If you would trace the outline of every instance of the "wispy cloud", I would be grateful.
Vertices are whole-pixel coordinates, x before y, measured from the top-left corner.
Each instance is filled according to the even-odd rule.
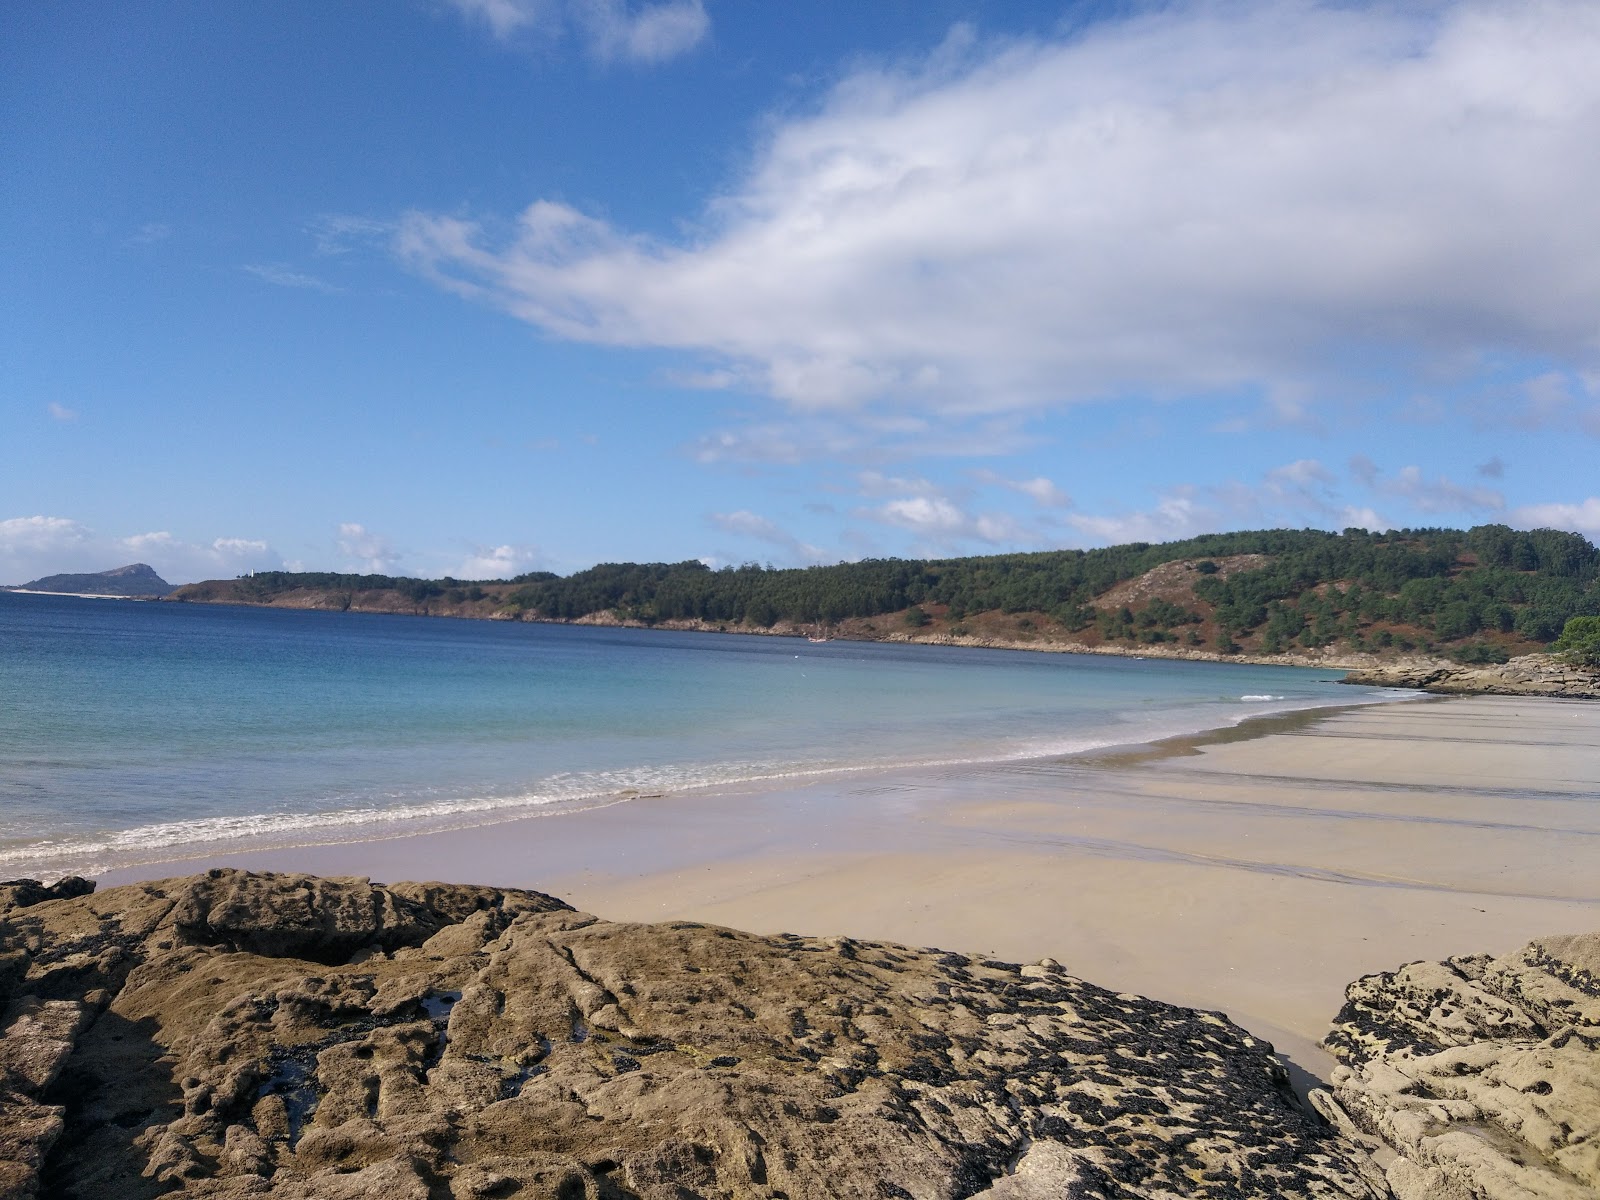
[[[73,409],[52,401],[47,403],[46,410],[49,416],[56,421],[64,423],[75,423],[79,418],[79,413]]]
[[[590,55],[599,60],[649,64],[664,62],[692,50],[706,38],[711,25],[702,0],[661,0],[651,3],[631,3],[626,0],[450,0],[454,7],[469,20],[482,23],[501,42],[532,35],[553,41],[569,35],[578,38]]]
[[[810,564],[822,562],[827,556],[823,550],[801,540],[769,519],[748,510],[738,510],[732,512],[708,514],[707,521],[712,527],[725,533],[762,542],[779,548],[785,552],[791,562],[798,564]]]
[[[314,240],[317,254],[327,256],[343,255],[357,248],[383,245],[393,236],[396,227],[393,222],[358,215],[326,213],[318,216],[308,224],[307,230]]]
[[[1048,478],[1012,479],[1001,475],[989,469],[979,469],[971,473],[974,479],[985,485],[1003,488],[1028,496],[1039,506],[1045,508],[1070,508],[1073,503],[1072,498]]]
[[[746,175],[706,208],[697,230],[673,242],[633,233],[551,200],[531,204],[507,238],[460,217],[413,213],[403,223],[396,251],[427,276],[565,338],[610,345],[682,349],[799,409],[844,411],[885,404],[942,414],[1016,410],[1139,389],[1167,396],[1256,389],[1278,423],[1305,423],[1343,391],[1331,386],[1353,347],[1376,347],[1392,362],[1455,362],[1494,350],[1556,356],[1594,370],[1600,291],[1589,198],[1600,191],[1592,116],[1600,102],[1600,8],[1584,0],[1475,0],[1423,5],[1196,2],[1148,8],[1057,41],[957,42],[926,62],[857,69],[812,114],[775,121]],[[509,0],[470,0],[486,21],[515,22]]]
[[[318,291],[327,294],[339,293],[342,289],[318,277],[281,264],[250,264],[241,268],[246,272],[268,283],[283,287]]]
[[[1429,480],[1418,465],[1402,467],[1389,479],[1379,479],[1376,484],[1377,491],[1404,499],[1419,511],[1427,514],[1496,512],[1505,508],[1505,497],[1500,491],[1490,488],[1459,485],[1443,474]]]
[[[173,230],[170,225],[160,222],[148,222],[143,225],[133,234],[126,239],[127,244],[131,246],[147,246],[154,245],[167,240],[172,236]]]

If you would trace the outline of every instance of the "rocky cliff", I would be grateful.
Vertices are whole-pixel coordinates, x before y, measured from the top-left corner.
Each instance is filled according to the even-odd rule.
[[[874,1198],[1385,1197],[1386,1183],[1356,1144],[1297,1105],[1269,1048],[1220,1016],[1108,991],[1074,978],[1052,961],[1022,966],[888,944],[754,935],[693,924],[626,925],[590,917],[538,892],[219,872],[83,895],[84,884],[0,890],[0,982],[6,1003],[0,1058],[0,1194],[56,1198],[235,1197],[413,1200],[482,1197],[636,1200]]]
[[[1437,662],[1407,662],[1352,670],[1342,682],[1361,685],[1415,688],[1442,694],[1491,694],[1600,699],[1600,673],[1569,665],[1554,655],[1533,654],[1515,658],[1506,663],[1474,666],[1454,665]]]
[[[1600,1189],[1600,934],[1543,938],[1506,957],[1473,956],[1413,964],[1354,982],[1325,1046],[1345,1064],[1334,1071],[1332,1090],[1312,1094],[1318,1109],[1351,1138],[1368,1137],[1374,1147],[1393,1157],[1386,1176],[1400,1200],[1594,1200]]]

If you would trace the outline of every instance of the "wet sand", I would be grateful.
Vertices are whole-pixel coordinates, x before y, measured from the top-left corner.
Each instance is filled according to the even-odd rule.
[[[1353,978],[1420,958],[1510,950],[1537,934],[1600,929],[1600,703],[1465,696],[1295,716],[1131,752],[943,771],[872,773],[789,789],[643,798],[598,809],[416,837],[211,857],[113,872],[101,886],[224,865],[535,887],[617,920],[695,919],[753,930],[896,940],[1028,961],[1053,956],[1081,977],[1112,987],[1224,1012],[1275,1044],[1313,1077],[1329,1066],[1317,1045]]]

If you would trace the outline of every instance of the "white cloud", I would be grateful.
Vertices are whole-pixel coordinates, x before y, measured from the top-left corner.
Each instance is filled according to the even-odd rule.
[[[704,40],[711,26],[701,0],[667,0],[638,4],[622,0],[450,0],[454,7],[470,20],[484,22],[496,38],[507,42],[532,33],[553,41],[570,32],[580,39],[589,53],[601,61],[623,61],[645,64],[659,63],[686,53]]]
[[[90,530],[80,522],[67,518],[38,515],[0,520],[0,552],[10,554],[84,544],[91,536]]]
[[[454,578],[469,580],[509,579],[534,569],[541,559],[536,547],[504,544],[496,546],[479,546],[454,570],[449,572]]]
[[[877,497],[897,495],[935,496],[943,492],[939,486],[924,478],[889,476],[874,470],[858,472],[857,483],[860,493],[867,497]]]
[[[201,543],[190,542],[161,530],[122,536],[103,535],[77,520],[62,517],[34,516],[0,521],[0,580],[19,583],[50,574],[98,572],[138,561],[148,562],[168,582],[181,583],[206,578],[230,578],[246,571],[277,568],[283,564],[281,558],[264,540],[224,537]]]
[[[1590,497],[1578,504],[1564,503],[1546,503],[1519,507],[1509,514],[1509,523],[1520,528],[1555,528],[1581,533],[1593,540],[1600,541],[1600,498]]]
[[[346,559],[348,569],[377,574],[391,574],[398,568],[403,557],[386,536],[367,530],[361,523],[340,523],[336,541],[337,551]]]
[[[998,512],[971,513],[947,496],[935,494],[921,494],[891,499],[880,505],[856,510],[854,515],[908,531],[918,539],[913,552],[923,555],[964,552],[975,542],[991,546],[1036,545],[1040,539],[1039,534],[1009,514]]]
[[[1271,482],[1290,488],[1300,489],[1327,488],[1337,481],[1335,474],[1315,459],[1302,459],[1267,471],[1266,479]]]
[[[642,5],[636,10],[618,0],[587,0],[575,10],[575,17],[586,26],[593,52],[603,60],[620,60],[639,63],[657,63],[676,57],[692,49],[701,42],[709,31],[710,23],[701,0],[678,0]]]
[[[1423,513],[1448,513],[1498,511],[1505,507],[1504,494],[1494,489],[1458,485],[1443,474],[1429,481],[1417,465],[1402,467],[1392,479],[1378,482],[1378,490],[1404,499]]]
[[[1065,518],[1068,524],[1093,540],[1109,545],[1137,542],[1156,543],[1186,538],[1221,528],[1219,512],[1196,501],[1193,487],[1180,487],[1163,497],[1153,510],[1112,515],[1071,514]]]
[[[66,423],[72,423],[78,421],[79,413],[75,410],[53,401],[46,404],[47,413],[56,421]]]
[[[1365,506],[1361,507],[1347,506],[1341,510],[1339,517],[1339,527],[1341,531],[1350,528],[1360,528],[1375,532],[1382,532],[1395,527],[1393,523],[1378,514],[1373,508]]]
[[[1590,198],[1600,191],[1600,159],[1591,152],[1600,106],[1600,7],[1586,0],[1481,0],[1361,7],[1297,0],[1220,4],[1196,0],[1098,24],[1062,40],[953,44],[921,64],[859,68],[811,114],[776,121],[741,179],[708,205],[698,232],[669,243],[620,230],[560,203],[536,202],[504,238],[461,218],[411,213],[396,236],[397,253],[444,286],[499,306],[561,337],[595,343],[685,350],[800,409],[851,409],[878,402],[947,412],[1000,411],[1142,389],[1173,395],[1257,386],[1280,421],[1306,421],[1312,398],[1354,346],[1454,362],[1490,350],[1544,354],[1593,370],[1600,295]],[[525,7],[510,0],[457,0],[498,27],[514,27]]]
[[[710,513],[707,519],[712,526],[727,533],[764,542],[781,548],[797,563],[811,564],[821,562],[827,557],[826,553],[817,547],[802,541],[769,519],[747,510],[739,510],[728,513]]]
[[[1039,506],[1045,508],[1069,508],[1073,503],[1071,497],[1048,478],[1040,477],[1029,479],[1012,479],[1001,475],[989,469],[979,469],[971,473],[973,477],[982,484],[1004,488],[1028,496]]]
[[[701,463],[792,464],[820,459],[860,463],[924,457],[986,458],[1012,454],[1036,444],[1039,438],[1023,431],[1018,420],[1007,418],[972,421],[932,421],[906,415],[865,412],[822,416],[806,415],[795,420],[754,422],[738,427],[720,429],[699,437],[688,450]]]
[[[243,270],[266,282],[283,287],[317,291],[327,294],[333,294],[343,290],[320,278],[281,264],[253,264],[244,266]]]

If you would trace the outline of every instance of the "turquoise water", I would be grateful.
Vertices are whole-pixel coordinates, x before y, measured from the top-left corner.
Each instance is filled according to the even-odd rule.
[[[844,771],[1050,757],[1220,727],[1272,712],[1383,699],[1382,692],[1335,686],[1337,671],[744,636],[110,601],[0,593],[0,876],[87,871],[177,857],[213,842],[231,849],[384,836],[622,800],[647,805],[654,794],[700,787],[792,781]]]

